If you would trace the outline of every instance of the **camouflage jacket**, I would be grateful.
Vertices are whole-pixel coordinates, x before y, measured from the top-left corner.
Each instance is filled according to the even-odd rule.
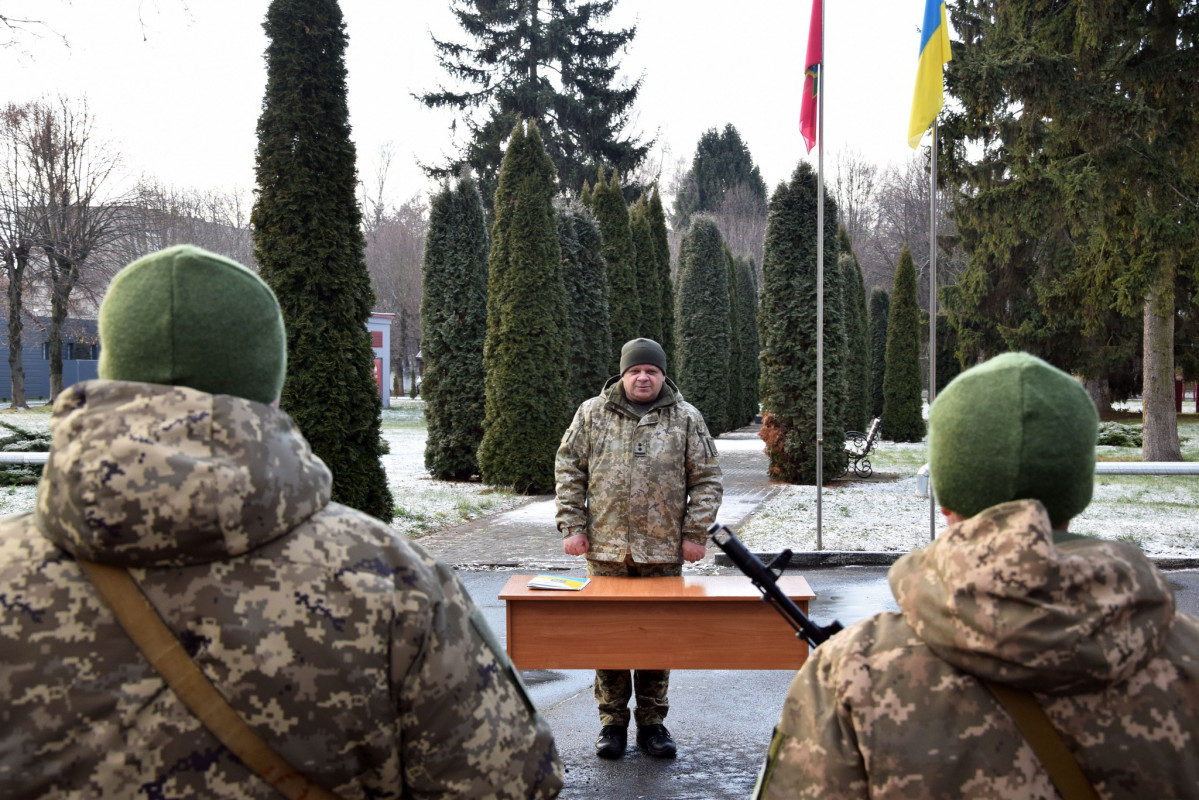
[[[723,492],[715,445],[698,409],[684,401],[676,386],[667,378],[656,402],[641,416],[626,401],[619,378],[611,378],[600,395],[583,402],[564,435],[556,456],[557,527],[565,537],[585,532],[589,539],[588,558],[600,561],[621,561],[631,552],[634,561],[644,563],[682,563],[682,539],[705,544],[708,526],[714,522]]]
[[[1042,765],[1003,708],[978,677],[1032,691],[1101,798],[1195,798],[1199,790],[1199,620],[1177,612],[1167,580],[1138,549],[1121,543],[1076,537],[1054,541],[1043,506],[1032,500],[998,505],[948,529],[933,545],[900,558],[889,574],[902,614],[880,614],[854,625],[821,645],[798,673],[788,694],[758,791],[763,798],[989,798],[997,800],[1059,797]]]
[[[69,387],[54,404],[52,452],[40,485],[36,513],[0,519],[0,796],[7,798],[273,798],[278,795],[210,735],[135,648],[76,564],[75,556],[126,566],[193,659],[249,724],[299,770],[344,798],[554,797],[561,786],[561,769],[549,729],[530,704],[520,680],[454,573],[372,516],[329,502],[330,475],[284,412],[239,398],[142,383],[95,381]]]

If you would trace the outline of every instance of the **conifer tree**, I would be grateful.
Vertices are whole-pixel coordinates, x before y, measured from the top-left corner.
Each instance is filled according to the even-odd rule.
[[[661,343],[662,333],[660,274],[657,250],[654,245],[648,215],[648,205],[644,195],[637,202],[630,213],[630,223],[635,259],[635,273],[641,317],[640,336],[648,338]]]
[[[771,199],[768,218],[759,321],[761,341],[761,398],[764,420],[760,436],[766,442],[771,477],[793,483],[815,484],[818,453],[816,422],[817,389],[817,176],[805,160],[798,165],[790,181],[779,185]],[[836,207],[826,191],[824,216],[825,376],[823,478],[834,478],[845,470],[843,407],[844,401],[844,377],[833,362],[844,340],[837,262]]]
[[[344,57],[348,39],[337,0],[273,0],[263,24],[267,35],[267,87],[257,127],[256,181],[258,195],[251,214],[254,258],[262,276],[278,296],[287,329],[288,373],[280,402],[333,473],[332,499],[386,520],[393,516],[393,502],[380,457],[381,397],[373,373],[373,355],[366,326],[375,299],[364,258],[365,245],[357,197],[356,152],[350,134]]]
[[[674,290],[671,272],[671,257],[666,219],[657,184],[655,184],[649,202],[647,217],[650,225],[651,238],[656,254],[656,262],[659,268],[660,310],[663,337],[660,343],[667,355],[668,364],[673,362],[675,348],[674,343]]]
[[[728,388],[727,416],[724,430],[734,430],[744,425],[743,414],[745,406],[744,389],[741,379],[743,356],[740,315],[742,310],[739,298],[739,286],[736,259],[726,243],[724,249],[727,270],[727,281],[729,292],[729,366],[726,381]]]
[[[858,260],[852,249],[846,228],[840,227],[839,238],[841,250],[839,267],[844,281],[845,324],[848,348],[845,373],[847,388],[845,424],[848,428],[866,433],[871,418],[869,412],[869,374],[868,311],[866,305],[864,282]]]
[[[740,307],[738,321],[741,331],[741,341],[742,353],[740,378],[743,388],[742,396],[744,405],[740,425],[752,424],[759,412],[760,344],[758,329],[759,295],[756,265],[750,259],[737,258],[737,276],[738,284],[737,301]]]
[[[706,215],[695,215],[680,247],[680,262],[676,302],[676,366],[670,368],[675,381],[689,402],[700,410],[711,433],[717,435],[727,430],[730,335],[730,312],[727,265],[723,241],[714,221]]]
[[[890,301],[890,296],[883,288],[875,288],[871,294],[868,319],[869,355],[869,409],[871,418],[882,417],[883,409],[883,392],[886,364],[885,360]]]
[[[422,330],[421,348],[424,366],[421,387],[428,429],[424,463],[432,476],[439,479],[466,479],[478,473],[477,450],[483,438],[484,396],[483,345],[485,340],[489,243],[482,200],[475,181],[465,172],[452,187],[446,183],[432,201],[423,263]]]
[[[455,175],[465,162],[478,174],[486,195],[495,188],[505,138],[519,119],[536,121],[563,188],[576,193],[595,163],[609,164],[629,175],[643,161],[652,144],[624,133],[642,81],[619,82],[617,55],[634,39],[636,27],[605,31],[602,26],[617,0],[543,0],[531,3],[514,0],[451,0],[449,7],[466,35],[466,40],[433,39],[440,65],[458,86],[443,87],[417,96],[428,107],[457,110],[454,125],[463,124],[467,132],[457,154],[445,164],[425,167],[432,176]]]
[[[957,339],[956,332],[945,314],[938,314],[936,320],[936,387],[938,394],[954,378],[962,371],[961,365],[956,355],[957,345]]]
[[[640,337],[641,323],[641,311],[635,264],[635,254],[628,210],[616,171],[612,172],[609,180],[605,180],[603,167],[600,166],[596,186],[592,190],[590,207],[599,225],[608,280],[610,323],[612,350],[609,361],[610,374],[617,374],[619,370],[620,349],[627,341]]]
[[[922,412],[922,387],[920,359],[920,312],[917,301],[915,268],[910,252],[905,244],[901,252],[895,275],[888,320],[885,361],[883,419],[888,440],[898,442],[920,442],[926,434]]]
[[[554,487],[553,463],[558,443],[570,420],[571,409],[567,383],[568,325],[560,249],[553,202],[556,191],[554,168],[544,148],[535,122],[521,123],[513,130],[500,172],[491,237],[484,364],[486,369],[484,436],[477,455],[483,482],[529,493],[546,493]]]
[[[568,382],[571,407],[577,407],[582,401],[599,393],[609,374],[609,362],[612,349],[608,321],[607,277],[602,256],[602,243],[598,225],[589,211],[582,205],[558,198],[556,205],[570,336],[570,347],[568,359]]]

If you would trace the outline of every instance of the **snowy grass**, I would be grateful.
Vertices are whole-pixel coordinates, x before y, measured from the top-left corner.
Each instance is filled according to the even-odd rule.
[[[875,475],[866,480],[852,477],[832,482],[820,492],[820,547],[817,543],[817,499],[815,486],[785,486],[741,527],[740,537],[752,551],[765,552],[814,550],[904,552],[931,542],[930,521],[938,535],[946,526],[938,508],[931,516],[929,498],[916,495],[916,472],[927,460],[927,443],[896,443],[882,440],[870,456]],[[1199,476],[1097,475],[1092,504],[1070,524],[1073,532],[1132,543],[1153,557],[1199,556]],[[1180,415],[1179,428],[1184,460],[1199,460],[1199,417],[1192,414]],[[1098,459],[1140,461],[1140,448],[1099,447]]]

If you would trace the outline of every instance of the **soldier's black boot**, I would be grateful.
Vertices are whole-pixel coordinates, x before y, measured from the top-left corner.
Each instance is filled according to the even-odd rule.
[[[604,725],[595,744],[597,756],[608,759],[616,759],[623,755],[627,746],[627,727],[618,725]]]
[[[665,726],[661,724],[639,727],[636,738],[637,744],[651,756],[662,758],[672,758],[676,756],[676,745]]]

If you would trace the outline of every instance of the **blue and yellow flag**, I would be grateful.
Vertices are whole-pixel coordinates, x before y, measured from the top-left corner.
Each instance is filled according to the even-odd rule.
[[[943,65],[952,59],[944,0],[926,0],[916,81],[911,112],[908,143],[913,149],[917,148],[924,133],[932,124],[943,106]]]

